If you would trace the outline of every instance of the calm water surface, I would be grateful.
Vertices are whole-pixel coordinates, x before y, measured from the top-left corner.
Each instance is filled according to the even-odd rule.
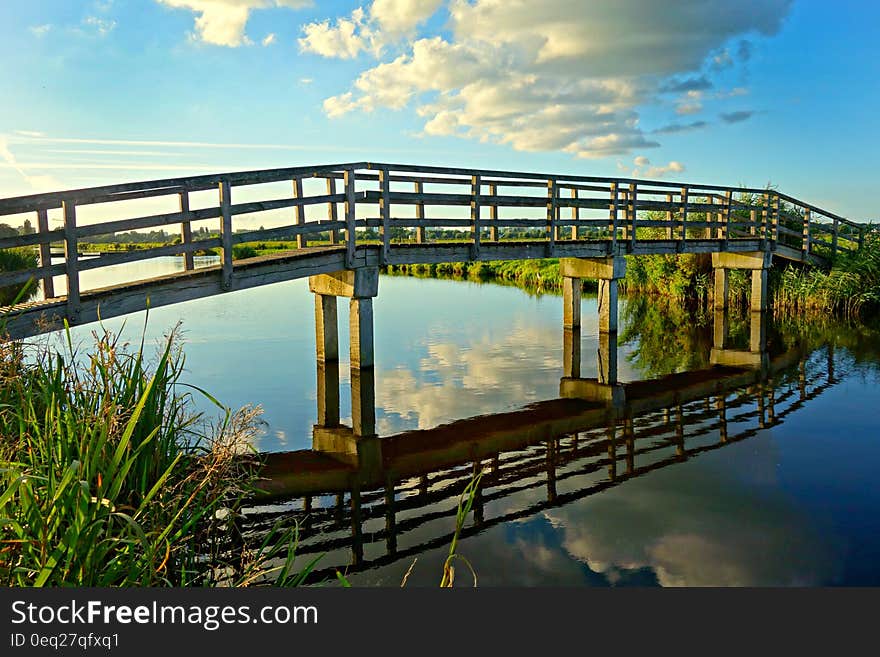
[[[725,426],[718,425],[718,397],[686,403],[678,426],[675,413],[657,410],[636,418],[631,459],[622,433],[610,444],[606,429],[553,436],[540,435],[481,464],[488,470],[477,511],[468,522],[459,550],[473,564],[481,585],[880,585],[880,419],[876,411],[880,396],[880,340],[869,330],[788,325],[768,329],[770,348],[780,354],[796,347],[800,356],[760,385],[723,390]],[[507,412],[559,397],[563,363],[561,298],[551,295],[533,296],[513,287],[383,276],[375,303],[375,392],[377,433],[381,436],[426,429],[465,418]],[[187,382],[206,388],[230,407],[259,403],[265,424],[257,447],[264,452],[310,450],[317,416],[313,302],[305,281],[294,281],[152,310],[146,332],[152,341],[182,321]],[[423,477],[395,480],[391,518],[385,492],[368,490],[329,494],[295,498],[257,509],[256,524],[296,520],[303,524],[303,552],[325,553],[321,563],[328,578],[338,566],[357,585],[397,585],[414,562],[409,585],[434,585],[439,581],[458,496],[474,465],[465,458],[459,466],[444,466]],[[620,306],[625,326],[619,347],[620,381],[632,382],[708,367],[713,327],[705,319],[626,300]],[[598,346],[595,297],[583,299],[582,374],[595,377]],[[341,423],[350,424],[346,302],[339,300]],[[126,318],[124,335],[137,340],[145,320],[143,312]],[[182,268],[178,258],[156,260],[144,276]],[[748,342],[748,325],[732,320],[733,339]],[[86,343],[92,327],[77,327],[73,337]],[[468,571],[460,564],[456,583],[470,584]],[[118,331],[124,320],[115,318],[104,325]],[[84,287],[111,283],[97,279]]]

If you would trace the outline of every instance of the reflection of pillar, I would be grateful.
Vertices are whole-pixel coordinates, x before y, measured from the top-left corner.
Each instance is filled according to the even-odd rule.
[[[624,422],[624,434],[626,449],[626,463],[627,475],[632,475],[634,471],[634,458],[635,454],[634,437],[634,430],[632,418],[626,418]]]
[[[338,360],[338,339],[337,316],[337,306],[336,297],[331,295],[315,294],[316,357],[319,363]]]
[[[608,442],[608,451],[609,463],[608,467],[609,479],[613,482],[616,478],[616,464],[617,460],[616,451],[616,422],[612,421],[607,430]]]
[[[834,375],[834,347],[831,343],[827,347],[827,361],[828,383],[831,384],[835,382]]]
[[[772,425],[775,421],[775,390],[773,386],[771,380],[768,392],[768,403],[767,401],[768,420]]]
[[[750,337],[749,350],[752,352],[762,352],[766,351],[767,345],[767,312],[750,312]]]
[[[563,366],[564,370],[563,377],[580,378],[581,360],[581,340],[580,327],[575,328],[564,328],[563,345]]]
[[[728,347],[729,331],[729,318],[728,314],[724,309],[716,307],[713,320],[713,345],[715,349],[724,349]]]
[[[716,396],[716,407],[719,412],[719,430],[721,442],[726,443],[728,439],[726,411],[726,397],[723,393]]]
[[[479,526],[483,524],[484,520],[484,509],[482,489],[482,478],[474,491],[473,505],[472,505],[474,525]],[[472,477],[475,479],[482,470],[482,461],[473,461]]]
[[[806,396],[806,360],[802,358],[799,362],[798,373],[798,386],[799,390],[800,400],[804,400]]]
[[[352,367],[351,372],[352,427],[353,433],[357,436],[371,436],[376,434],[375,405],[375,378],[373,368],[357,369]]]
[[[716,268],[714,271],[714,306],[716,310],[722,310],[728,308],[729,286],[729,270],[726,268]]]
[[[599,344],[597,360],[598,364],[598,382],[601,384],[616,384],[618,381],[618,358],[616,333],[603,333],[599,334]]]
[[[565,276],[563,279],[563,328],[568,329],[579,328],[581,324],[581,293],[582,283],[581,278]]]
[[[556,448],[554,439],[551,439],[546,442],[546,459],[547,481],[547,498],[548,502],[553,503],[556,498]]]
[[[319,360],[317,367],[317,425],[324,427],[338,426],[340,419],[339,364],[336,360],[323,362]]]
[[[676,455],[681,459],[683,459],[685,455],[684,440],[684,427],[683,408],[680,403],[676,405],[676,418],[675,433]]]
[[[758,427],[761,429],[765,428],[766,424],[765,415],[765,405],[763,385],[759,383],[756,387],[758,410]]]
[[[394,482],[390,479],[386,481],[385,492],[385,509],[386,531],[386,548],[389,555],[394,557],[397,548],[396,535],[395,489]]]
[[[361,500],[360,491],[357,485],[353,485],[351,491],[350,503],[351,513],[351,533],[352,537],[351,550],[352,556],[351,561],[352,565],[357,565],[361,563],[363,559],[363,542],[362,531],[361,508]]]

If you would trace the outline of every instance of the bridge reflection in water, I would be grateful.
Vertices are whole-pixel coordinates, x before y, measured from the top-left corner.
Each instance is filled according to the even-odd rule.
[[[336,568],[356,573],[447,546],[452,539],[458,498],[477,471],[483,473],[469,522],[461,534],[465,538],[502,523],[528,518],[550,508],[564,506],[646,474],[750,438],[775,425],[836,383],[831,346],[812,351],[797,345],[781,350],[778,339],[769,339],[765,313],[751,313],[748,348],[731,348],[727,313],[716,310],[710,368],[628,383],[618,383],[616,336],[600,332],[597,377],[581,377],[580,329],[564,329],[564,365],[557,399],[535,403],[520,410],[464,419],[427,430],[414,430],[382,437],[375,433],[375,383],[373,368],[351,368],[352,427],[340,424],[339,362],[318,360],[318,422],[313,429],[313,449],[266,455],[263,486],[267,496],[249,506],[244,525],[245,542],[256,543],[275,525],[299,525],[300,556],[327,553],[312,576],[318,580],[334,576]],[[516,494],[544,489],[541,499]]]

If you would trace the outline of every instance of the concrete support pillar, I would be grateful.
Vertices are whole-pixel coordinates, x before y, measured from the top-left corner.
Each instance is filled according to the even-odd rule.
[[[750,308],[751,312],[764,312],[768,307],[768,268],[752,270],[751,277],[751,285]]]
[[[334,427],[339,425],[340,417],[340,389],[338,360],[323,362],[319,360],[317,368],[317,425],[324,427]]]
[[[618,358],[616,333],[612,333],[604,332],[599,334],[599,345],[597,357],[598,373],[598,382],[601,384],[610,385],[618,383]]]
[[[315,293],[316,358],[319,363],[338,360],[338,336],[337,303],[335,296]]]
[[[618,283],[617,279],[599,279],[598,303],[599,321],[599,329],[600,333],[616,333],[618,329]]]
[[[563,319],[563,327],[567,329],[580,328],[581,322],[581,293],[582,283],[581,278],[567,276],[563,278],[563,302],[564,306]]]
[[[581,374],[581,334],[579,328],[565,328],[563,340],[563,366],[564,372],[562,376],[572,378],[580,378]]]
[[[372,298],[351,298],[350,303],[350,315],[349,319],[350,337],[350,362],[352,370],[374,367],[374,347]]]
[[[714,271],[714,308],[717,310],[724,310],[728,308],[729,286],[729,270],[725,268],[716,268]]]

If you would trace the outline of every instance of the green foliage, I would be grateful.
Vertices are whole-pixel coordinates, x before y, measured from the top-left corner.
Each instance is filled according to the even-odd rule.
[[[11,272],[38,267],[39,260],[35,251],[29,248],[17,248],[0,250],[0,272]],[[37,282],[32,280],[22,283],[0,287],[0,306],[7,306],[15,303],[27,301],[35,295],[38,290]]]
[[[876,312],[880,306],[880,234],[869,226],[863,248],[856,252],[840,254],[834,261],[830,270],[789,266],[774,281],[774,304],[776,308],[790,313],[811,314],[834,314],[850,318],[863,317]]]
[[[238,244],[233,246],[232,250],[233,252],[233,260],[252,258],[258,255],[257,251],[254,247],[244,244]]]

